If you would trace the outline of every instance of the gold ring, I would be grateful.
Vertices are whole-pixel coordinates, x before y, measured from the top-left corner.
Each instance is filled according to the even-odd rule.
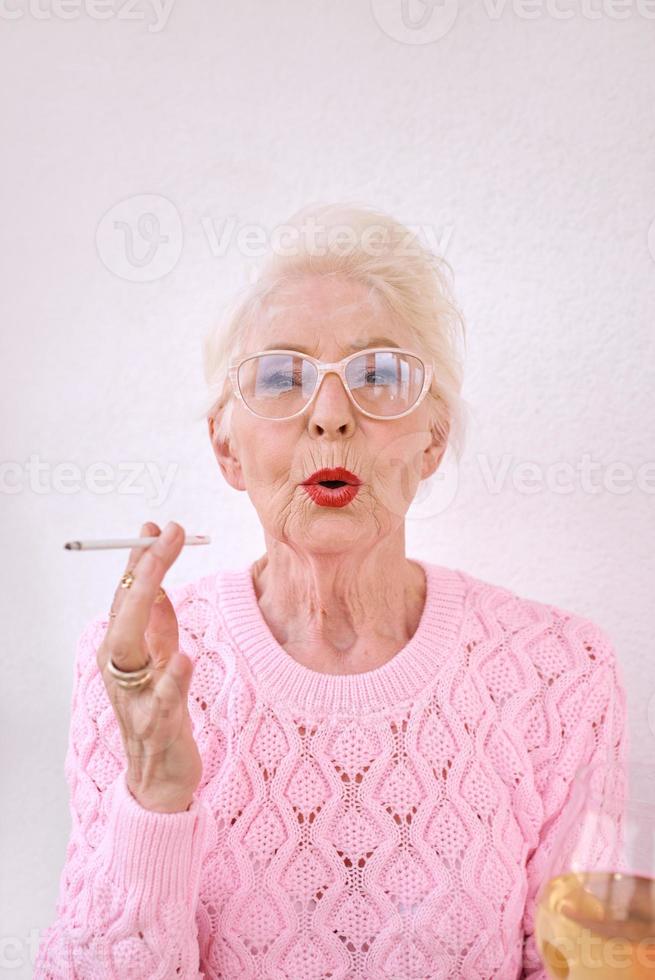
[[[165,590],[161,587],[160,586],[157,596],[154,600],[155,604],[161,603],[166,598],[166,594]]]
[[[135,578],[131,569],[123,574],[120,584],[122,588],[129,589],[133,583]]]
[[[148,657],[148,663],[141,668],[131,671],[123,671],[116,667],[110,657],[107,663],[107,670],[114,678],[118,685],[126,689],[130,689],[143,686],[149,682],[151,676],[152,662],[150,657]]]

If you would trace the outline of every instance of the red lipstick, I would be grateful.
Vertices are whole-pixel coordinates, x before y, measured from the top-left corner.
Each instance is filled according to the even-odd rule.
[[[320,506],[337,507],[344,507],[355,498],[362,481],[354,474],[342,467],[324,468],[317,471],[301,484],[313,501]]]

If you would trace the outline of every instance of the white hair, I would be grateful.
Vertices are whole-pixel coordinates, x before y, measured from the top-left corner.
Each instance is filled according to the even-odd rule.
[[[229,363],[246,352],[250,328],[268,314],[267,303],[276,289],[312,274],[359,282],[368,288],[370,301],[381,305],[408,328],[418,351],[433,367],[433,379],[427,395],[431,408],[431,428],[435,430],[440,445],[447,442],[459,462],[464,447],[468,407],[461,395],[463,379],[463,360],[460,342],[466,344],[465,323],[450,290],[452,271],[448,262],[423,245],[412,231],[387,214],[359,204],[341,203],[310,205],[293,214],[285,226],[286,234],[294,239],[294,247],[269,251],[256,281],[242,286],[218,323],[206,335],[203,346],[204,375],[209,392],[201,414],[215,416],[217,436],[229,442],[235,397],[228,376]],[[317,230],[324,235],[318,244]]]

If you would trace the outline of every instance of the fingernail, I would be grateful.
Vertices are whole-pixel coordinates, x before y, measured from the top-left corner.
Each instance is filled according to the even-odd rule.
[[[165,527],[162,535],[167,541],[171,539],[175,532],[175,526],[174,522],[168,522]]]

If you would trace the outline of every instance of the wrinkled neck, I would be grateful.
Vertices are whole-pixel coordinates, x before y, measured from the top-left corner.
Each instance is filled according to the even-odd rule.
[[[316,669],[329,669],[331,659],[342,667],[344,658],[359,659],[370,664],[376,652],[383,661],[404,645],[416,630],[425,601],[426,585],[423,568],[405,557],[403,548],[377,548],[366,553],[315,555],[300,554],[286,546],[274,546],[253,565],[253,583],[261,611],[279,644],[304,662],[313,663]]]

